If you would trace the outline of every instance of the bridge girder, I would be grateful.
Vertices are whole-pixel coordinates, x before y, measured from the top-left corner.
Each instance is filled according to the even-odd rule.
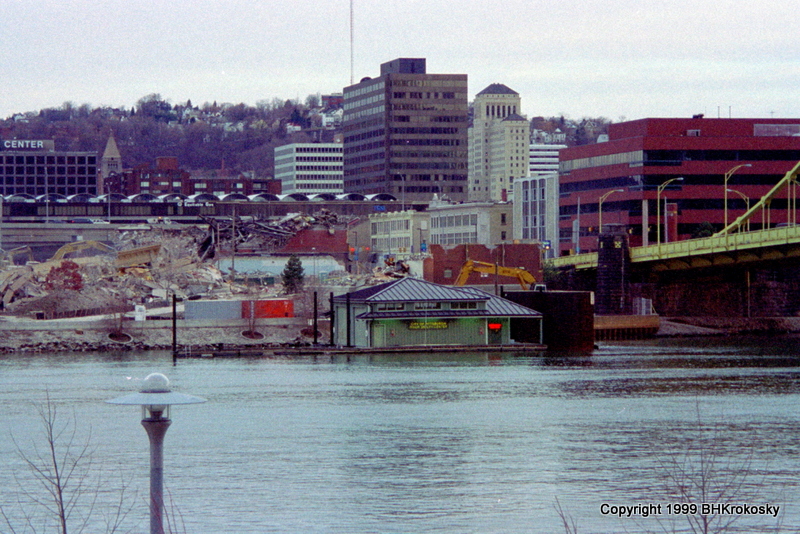
[[[779,261],[794,258],[800,258],[800,244],[787,244],[761,249],[749,249],[710,253],[704,255],[662,259],[649,262],[638,262],[637,269],[647,269],[647,264],[650,263],[650,269],[654,272],[662,272],[672,270],[681,270],[697,268],[726,267],[749,263]]]

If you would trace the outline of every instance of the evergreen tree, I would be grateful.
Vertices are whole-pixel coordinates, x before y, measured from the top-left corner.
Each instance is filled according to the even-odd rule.
[[[287,293],[295,293],[301,289],[302,289],[304,282],[304,271],[301,260],[293,254],[289,259],[282,274],[282,282]]]
[[[693,232],[691,237],[692,239],[709,237],[713,235],[715,232],[714,226],[709,222],[706,221],[698,225]]]

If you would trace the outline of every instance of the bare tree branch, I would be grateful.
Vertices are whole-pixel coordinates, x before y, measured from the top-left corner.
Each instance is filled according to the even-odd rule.
[[[45,403],[36,407],[42,425],[45,447],[41,449],[34,441],[26,451],[12,434],[11,438],[19,457],[27,468],[32,480],[24,481],[15,473],[18,489],[17,500],[22,527],[15,524],[7,510],[0,509],[0,514],[11,533],[35,532],[51,530],[53,521],[61,534],[80,533],[96,530],[92,524],[105,482],[101,471],[93,462],[94,448],[91,444],[91,429],[87,432],[85,440],[78,438],[78,418],[74,413],[70,421],[61,423],[56,405],[47,392]],[[113,505],[110,513],[103,513],[107,533],[117,533],[134,505],[126,503],[125,496],[128,484],[121,480],[118,500]]]

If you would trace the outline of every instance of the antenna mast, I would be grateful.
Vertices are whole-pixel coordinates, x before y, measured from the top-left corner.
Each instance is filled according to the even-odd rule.
[[[353,85],[354,81],[354,27],[353,23],[354,19],[353,12],[353,0],[350,0],[350,85]]]

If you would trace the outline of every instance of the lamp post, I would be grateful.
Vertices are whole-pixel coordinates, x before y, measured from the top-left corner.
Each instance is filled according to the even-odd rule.
[[[578,254],[580,253],[580,223],[581,207],[580,196],[578,196],[577,199],[576,218],[574,222],[575,228],[576,239],[575,248],[575,253]]]
[[[727,228],[728,224],[728,194],[729,190],[727,187],[728,181],[733,174],[739,169],[745,167],[752,167],[752,164],[742,164],[735,166],[725,173],[724,178],[724,228]]]
[[[163,501],[163,443],[164,437],[171,423],[169,412],[171,405],[193,404],[207,402],[204,398],[174,392],[170,390],[168,377],[160,373],[152,373],[144,379],[142,390],[138,393],[134,393],[106,401],[107,403],[121,405],[142,405],[142,419],[141,423],[147,432],[150,443],[150,534],[164,534],[162,513],[164,508]]]
[[[660,199],[662,191],[666,188],[666,186],[675,181],[682,181],[685,179],[682,177],[678,177],[676,178],[668,179],[660,185],[657,189],[657,226],[656,224],[657,232],[657,244],[660,245],[661,243],[661,206]]]
[[[746,205],[745,214],[749,211],[750,207],[749,198],[745,194],[740,191],[733,189],[727,189],[726,187],[726,192],[735,193],[741,197],[745,201]],[[746,231],[750,231],[750,222],[748,217],[746,225]],[[727,206],[727,200],[726,203]]]
[[[109,180],[106,184],[107,206],[107,219],[110,224],[112,219],[111,214],[111,183]],[[115,174],[110,174],[109,178],[115,177]]]
[[[624,189],[616,189],[607,192],[600,197],[598,204],[598,235],[602,233],[602,206],[604,201],[612,194],[618,192],[624,192]]]

